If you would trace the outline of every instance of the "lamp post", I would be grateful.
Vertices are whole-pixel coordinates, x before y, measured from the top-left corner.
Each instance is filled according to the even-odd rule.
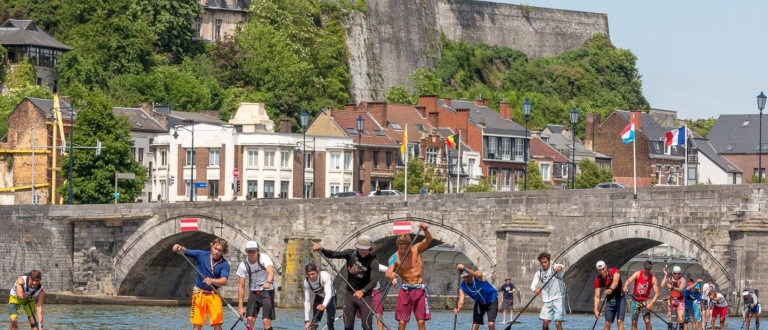
[[[192,131],[184,127],[178,126],[175,127],[175,130],[173,135],[174,139],[177,139],[179,135],[178,133],[178,129],[182,129],[191,132],[191,165],[190,188],[190,202],[194,202],[195,189],[194,184],[195,184],[194,179],[195,156],[194,137],[194,119],[187,122],[192,124]]]
[[[762,158],[762,112],[765,106],[766,101],[767,97],[761,92],[757,97],[758,107],[760,115],[759,116],[759,140],[758,149],[759,153],[758,164],[758,183],[762,183],[762,168],[761,164]]]
[[[306,158],[306,128],[308,121],[309,116],[307,111],[303,110],[300,115],[300,122],[303,129],[303,144],[304,146],[302,150],[302,168],[303,182],[302,186],[303,198],[307,198],[306,179],[306,165],[307,167]]]
[[[531,108],[531,103],[527,98],[523,103],[523,109],[525,120],[525,124],[524,157],[525,161],[524,176],[524,191],[527,191],[527,177],[528,155],[528,122],[530,114]]]
[[[571,185],[571,189],[575,189],[575,178],[576,170],[575,159],[575,155],[576,125],[578,121],[578,110],[574,107],[570,113],[571,118],[572,130],[572,162]]]
[[[361,189],[362,181],[360,175],[360,171],[362,163],[362,160],[360,152],[361,150],[361,141],[362,133],[364,125],[364,121],[365,121],[361,115],[360,114],[356,121],[358,133],[358,148],[357,152],[358,156],[358,191],[362,193],[362,187]]]
[[[74,130],[74,108],[70,108],[70,148],[69,159],[68,192],[68,204],[71,205],[73,204],[73,161],[74,157],[73,150],[74,142],[73,144]]]

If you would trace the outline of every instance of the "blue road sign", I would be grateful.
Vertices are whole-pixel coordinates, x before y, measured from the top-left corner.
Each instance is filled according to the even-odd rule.
[[[114,199],[119,199],[119,193],[116,192],[114,193],[113,194]]]
[[[207,183],[205,182],[196,182],[195,181],[194,186],[196,189],[199,188],[207,188]]]

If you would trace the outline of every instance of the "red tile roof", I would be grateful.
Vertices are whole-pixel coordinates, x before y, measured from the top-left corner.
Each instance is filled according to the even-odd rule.
[[[431,131],[432,127],[426,118],[423,118],[413,105],[409,105],[387,104],[387,119],[389,123],[396,123],[402,128],[398,130],[393,128],[391,124],[385,123],[380,123],[380,125],[387,125],[386,132],[392,140],[401,141],[403,136],[403,130],[407,124],[408,136],[408,141],[415,143],[419,142],[423,133],[428,133]],[[423,127],[424,131],[420,131],[417,127],[417,123]]]
[[[561,154],[551,146],[539,138],[531,138],[530,143],[530,149],[531,157],[544,157],[553,158],[554,162],[559,163],[568,163],[569,161],[566,157]]]
[[[398,146],[399,144],[389,137],[384,130],[368,113],[359,111],[354,111],[333,110],[331,113],[331,117],[346,136],[352,138],[354,143],[358,143],[357,126],[356,121],[359,116],[362,116],[364,120],[364,131],[361,143],[365,144],[369,144],[389,146]],[[383,135],[377,135],[374,131],[376,130],[381,131]],[[354,133],[349,132],[350,128]]]

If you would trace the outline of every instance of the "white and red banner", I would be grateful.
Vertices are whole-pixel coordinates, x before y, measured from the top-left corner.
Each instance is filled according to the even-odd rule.
[[[198,229],[198,219],[196,218],[181,218],[180,221],[180,230],[183,231],[197,231]]]
[[[397,221],[393,223],[393,234],[397,235],[402,234],[407,234],[411,233],[411,222],[409,221]]]

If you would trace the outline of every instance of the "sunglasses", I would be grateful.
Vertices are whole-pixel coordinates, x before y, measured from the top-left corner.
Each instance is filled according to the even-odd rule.
[[[673,275],[680,275],[680,273],[673,273]]]

